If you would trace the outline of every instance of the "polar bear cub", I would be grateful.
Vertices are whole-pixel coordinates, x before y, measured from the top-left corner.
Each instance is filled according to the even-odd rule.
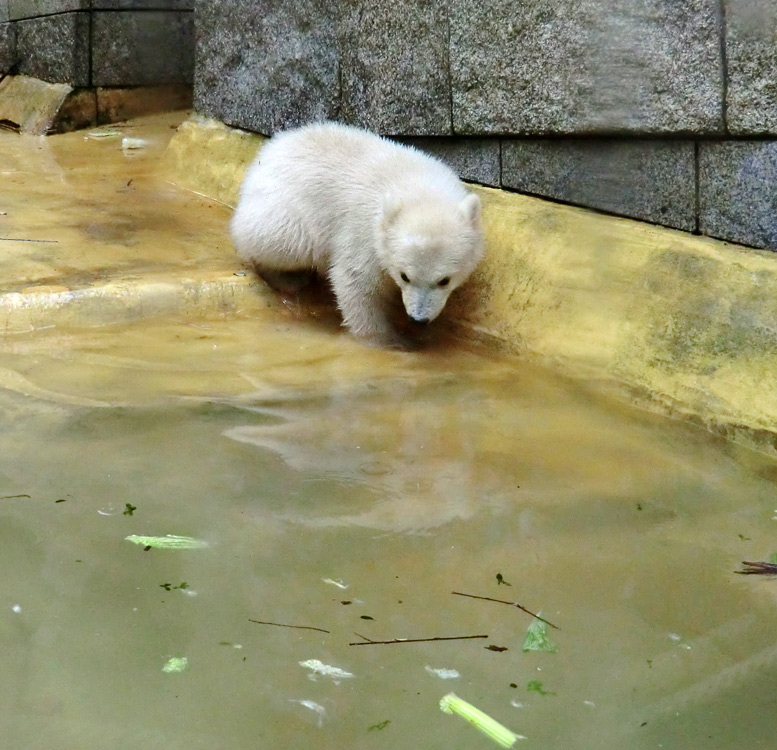
[[[399,145],[361,129],[323,122],[278,134],[264,147],[246,175],[231,226],[232,235],[238,255],[269,280],[293,271],[315,271],[329,277],[344,323],[355,335],[383,344],[397,344],[400,339],[390,320],[391,300],[399,289],[406,314],[419,324],[433,320],[440,314],[451,292],[466,280],[484,254],[479,196],[468,192],[451,169],[415,148]]]

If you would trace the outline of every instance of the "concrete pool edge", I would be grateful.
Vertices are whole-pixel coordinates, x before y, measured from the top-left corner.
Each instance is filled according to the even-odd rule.
[[[473,186],[483,199],[488,256],[474,277],[450,302],[450,317],[460,322],[464,335],[488,339],[499,346],[538,358],[567,374],[617,383],[645,405],[693,419],[730,438],[777,456],[777,383],[771,375],[777,368],[777,257],[768,253],[627,219],[610,216],[496,189]],[[182,124],[166,151],[162,175],[173,183],[233,206],[243,174],[265,139],[195,114]]]
[[[164,273],[134,279],[121,278],[72,289],[60,286],[40,285],[29,287],[21,291],[0,294],[0,329],[4,336],[20,334],[56,326],[94,327],[128,323],[165,315],[201,316],[207,314],[255,313],[274,305],[271,296],[264,293],[261,283],[247,275],[237,275],[233,272],[188,272],[180,276]]]

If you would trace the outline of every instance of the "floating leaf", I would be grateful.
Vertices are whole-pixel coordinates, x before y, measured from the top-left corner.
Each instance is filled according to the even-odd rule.
[[[379,731],[386,728],[391,722],[391,721],[387,719],[369,727],[368,726],[368,731]]]
[[[162,671],[166,673],[179,673],[184,671],[188,665],[188,659],[185,657],[171,657],[162,668]]]
[[[539,694],[544,696],[549,695],[555,695],[555,693],[545,690],[541,681],[536,680],[532,680],[527,683],[527,691],[531,692],[535,692]]]
[[[158,585],[168,591],[176,590],[181,589],[179,590],[184,590],[190,588],[186,582],[182,582],[180,585],[174,586],[169,583],[165,583]]]
[[[146,536],[130,535],[125,538],[126,540],[136,544],[159,549],[196,549],[203,548],[208,546],[206,542],[189,537],[173,535],[159,536]]]
[[[453,693],[449,693],[440,700],[440,709],[446,713],[459,715],[501,746],[505,748],[512,747],[520,736],[516,734],[471,704],[458,697]]]
[[[536,618],[528,627],[522,648],[523,652],[534,651],[553,653],[557,652],[558,648],[556,644],[550,640],[547,634],[547,626],[545,622]]]

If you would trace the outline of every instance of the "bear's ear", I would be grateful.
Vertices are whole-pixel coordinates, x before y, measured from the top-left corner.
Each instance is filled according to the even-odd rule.
[[[387,228],[394,220],[402,208],[402,203],[400,198],[387,192],[382,199],[380,211],[380,227],[383,229]]]
[[[463,217],[470,225],[475,226],[478,224],[481,213],[481,202],[478,196],[474,193],[470,193],[463,199],[459,202],[458,207]]]

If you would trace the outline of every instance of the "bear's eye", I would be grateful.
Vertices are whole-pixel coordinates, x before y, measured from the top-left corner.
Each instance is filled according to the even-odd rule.
[[[446,276],[438,281],[437,284],[438,287],[445,287],[448,285],[450,281],[450,277]]]
[[[401,280],[406,283],[409,283],[409,278],[405,272],[402,272],[400,275]]]

